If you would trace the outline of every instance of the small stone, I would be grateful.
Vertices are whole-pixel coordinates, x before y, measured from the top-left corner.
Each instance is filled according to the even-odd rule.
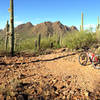
[[[26,76],[27,75],[21,74],[20,77],[20,79],[24,79]]]
[[[28,96],[28,100],[33,100],[34,97],[32,96]]]
[[[59,93],[59,92],[55,91],[55,93],[58,97]]]
[[[65,100],[66,98],[66,96],[63,96],[62,99]]]
[[[21,57],[18,59],[22,60],[25,58]]]
[[[10,94],[12,97],[15,96],[14,92],[11,92]]]
[[[18,95],[16,100],[24,100],[24,97],[22,95]]]
[[[66,87],[66,86],[62,86],[61,89],[67,88]]]
[[[8,96],[7,95],[6,100],[11,100],[10,96]]]
[[[71,83],[71,81],[67,81],[67,84],[70,85]]]
[[[85,96],[89,97],[87,96],[89,96],[89,92],[87,91],[84,92]]]
[[[57,89],[57,87],[56,86],[52,86],[52,87],[54,90],[55,92]]]

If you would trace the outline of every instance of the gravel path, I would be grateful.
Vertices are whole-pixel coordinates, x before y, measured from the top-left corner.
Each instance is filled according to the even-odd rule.
[[[73,52],[68,52],[60,50],[55,50],[53,53],[45,55],[41,55],[37,57],[18,57],[8,58],[6,57],[0,58],[0,100],[4,100],[5,97],[6,99],[9,100],[16,100],[14,99],[21,100],[60,100],[58,99],[65,100],[95,100],[100,99],[100,70],[96,69],[94,69],[91,65],[85,66],[81,66],[78,61],[78,55],[80,54],[71,53]],[[11,98],[9,99],[6,98]]]

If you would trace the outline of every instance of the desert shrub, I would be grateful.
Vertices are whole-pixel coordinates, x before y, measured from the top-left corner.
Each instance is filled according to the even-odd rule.
[[[58,48],[60,48],[60,46],[57,42],[58,38],[58,35],[56,34],[52,35],[54,36],[48,37],[42,37],[41,40],[41,48],[45,49],[50,48],[51,48],[51,43],[53,43],[53,49]]]
[[[46,48],[50,48],[50,39],[45,37],[41,39],[41,48],[46,49]]]
[[[33,50],[34,52],[35,45],[35,41],[34,40],[36,39],[32,38],[27,38],[29,39],[22,40],[17,42],[16,49],[15,47],[16,52],[19,52],[27,50]]]
[[[91,45],[97,42],[95,35],[95,34],[87,32],[88,31],[83,31],[85,32],[81,32],[71,33],[70,35],[70,33],[64,37],[63,42],[63,46],[65,46],[71,49],[76,49],[86,46],[90,47]]]
[[[31,38],[27,38],[23,40],[18,39],[20,40],[18,42],[17,40],[16,49],[15,47],[16,52],[29,51],[30,53],[30,51],[34,52],[35,50],[35,52],[39,49],[37,48],[36,50],[35,43],[36,39],[38,43],[38,35],[36,36]],[[51,48],[51,43],[53,43],[53,50],[55,48],[59,48],[60,47],[57,43],[58,36],[59,35],[55,34],[54,35],[49,37],[45,36],[42,36],[41,39],[40,45],[40,49],[44,49],[45,50],[49,48]]]
[[[5,47],[4,43],[5,41],[3,40],[5,39],[0,37],[0,51],[3,51],[4,49],[4,45]]]
[[[96,34],[95,33],[91,33],[87,31],[81,32],[80,32],[76,31],[78,32],[68,33],[63,36],[60,36],[58,34],[54,34],[54,35],[48,37],[46,36],[42,36],[41,38],[40,49],[45,50],[51,48],[51,43],[53,43],[53,49],[64,47],[66,47],[70,49],[77,49],[85,46],[89,46],[89,47],[95,43],[97,42]],[[33,51],[37,52],[38,51],[38,47],[37,50],[35,46],[35,41],[38,40],[38,34],[37,36],[31,37],[27,37],[23,39],[21,38],[20,37],[18,41],[17,39],[16,48],[15,47],[16,52],[21,52],[26,51],[30,53],[31,52],[35,52]],[[59,43],[56,41],[59,41],[59,36],[60,38],[60,42]]]
[[[20,85],[21,81],[17,79],[11,79],[13,80],[9,81],[9,85],[7,87],[6,84],[1,84],[0,87],[0,94],[2,94],[6,96],[15,96],[15,93],[14,93],[16,89],[17,86]]]

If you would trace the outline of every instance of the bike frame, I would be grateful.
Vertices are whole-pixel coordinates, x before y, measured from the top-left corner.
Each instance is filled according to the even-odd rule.
[[[99,55],[95,55],[94,53],[86,53],[88,54],[88,58],[90,58],[92,62],[98,62],[99,61],[98,58]]]
[[[100,69],[100,67],[96,67],[95,65],[95,61],[96,63],[100,63],[98,57],[100,57],[100,55],[92,53],[87,52],[89,53],[87,53],[88,59],[90,59],[91,63],[92,65],[93,63],[94,68],[96,68]]]

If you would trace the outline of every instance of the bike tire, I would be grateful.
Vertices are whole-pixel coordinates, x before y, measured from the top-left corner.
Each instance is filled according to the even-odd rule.
[[[86,66],[88,61],[88,57],[86,53],[81,53],[79,56],[79,61],[80,65],[85,66]]]

